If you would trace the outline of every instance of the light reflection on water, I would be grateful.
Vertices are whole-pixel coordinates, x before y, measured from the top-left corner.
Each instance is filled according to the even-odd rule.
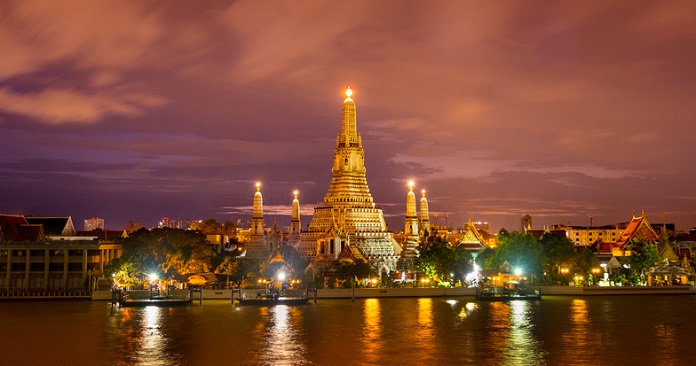
[[[435,327],[433,317],[433,299],[429,298],[418,299],[418,327],[414,336],[414,347],[423,350],[419,356],[419,359],[424,362],[430,362],[435,359],[438,351],[435,333]],[[405,336],[406,339],[412,339],[408,336]]]
[[[118,342],[126,339],[125,349],[116,352],[113,356],[113,364],[122,365],[180,365],[183,357],[171,347],[171,338],[166,336],[162,328],[166,322],[167,316],[171,309],[153,306],[149,306],[141,309],[131,308],[120,309],[120,316],[112,316],[111,320],[118,337],[123,338],[112,340]]]
[[[302,312],[295,307],[291,307],[284,305],[280,305],[268,308],[265,308],[268,319],[268,324],[264,331],[264,339],[260,348],[260,352],[259,363],[265,365],[299,365],[308,364],[305,359],[306,347],[298,338],[298,331],[302,326],[301,322]]]
[[[538,346],[538,341],[532,330],[534,326],[532,320],[532,302],[519,300],[508,302],[511,309],[510,316],[511,320],[510,325],[510,332],[508,340],[508,347],[505,348],[505,359],[515,364],[543,364],[544,357],[544,353]]]
[[[382,336],[381,308],[379,299],[366,299],[364,303],[364,329],[361,340],[362,346],[362,350],[365,361],[370,364],[379,364],[383,345]]]
[[[76,365],[209,365],[225,364],[246,365],[411,365],[426,366],[449,365],[538,365],[643,364],[672,365],[691,364],[696,343],[696,320],[688,315],[696,306],[696,296],[593,297],[581,298],[548,296],[542,301],[500,303],[478,302],[470,298],[405,298],[391,299],[321,300],[316,304],[293,307],[233,307],[226,301],[207,301],[201,306],[170,308],[112,308],[100,302],[52,302],[0,303],[2,354],[3,364],[24,365],[62,363]]]

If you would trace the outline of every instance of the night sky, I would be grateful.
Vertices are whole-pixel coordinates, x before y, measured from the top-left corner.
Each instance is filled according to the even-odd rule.
[[[645,210],[651,223],[671,222],[684,231],[696,225],[696,1],[451,1],[423,2],[409,1],[7,1],[0,4],[0,213],[42,216],[72,216],[79,231],[85,218],[103,217],[108,229],[123,229],[129,220],[152,226],[163,216],[178,220],[212,218],[221,221],[249,220],[256,179],[262,181],[267,226],[276,215],[281,226],[288,225],[293,190],[299,189],[305,228],[315,205],[323,199],[329,185],[336,137],[340,130],[343,89],[351,84],[365,151],[368,183],[377,205],[383,208],[391,230],[402,230],[408,179],[414,178],[417,190],[427,189],[431,215],[438,212],[440,225],[460,226],[469,219],[489,222],[493,229],[519,230],[520,216],[531,214],[535,229],[551,224],[590,225],[616,224]]]

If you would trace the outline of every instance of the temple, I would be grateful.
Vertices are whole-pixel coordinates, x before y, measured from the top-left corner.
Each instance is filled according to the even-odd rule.
[[[352,91],[349,86],[346,91],[346,98],[343,103],[341,130],[336,141],[330,185],[322,203],[314,209],[314,214],[306,230],[300,234],[301,238],[295,248],[305,256],[319,265],[328,264],[338,259],[340,253],[347,248],[369,261],[384,274],[395,269],[402,249],[387,228],[381,208],[376,207],[367,184],[361,135],[357,131],[356,106],[352,97]]]

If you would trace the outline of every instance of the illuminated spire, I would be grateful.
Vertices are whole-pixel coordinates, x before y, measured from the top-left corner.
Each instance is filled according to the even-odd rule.
[[[298,197],[298,192],[296,189],[293,193],[294,197],[292,204],[291,218],[290,229],[290,236],[289,240],[293,242],[299,240],[299,236],[301,228],[300,213],[300,209]]]
[[[417,218],[416,207],[416,199],[415,195],[413,191],[414,185],[415,184],[413,180],[410,180],[408,183],[409,191],[407,195],[406,214],[407,219],[412,218],[416,219]]]
[[[253,232],[257,234],[263,234],[264,225],[263,220],[263,200],[261,192],[260,193],[261,182],[255,182],[256,190],[253,201],[253,207],[252,220]]]
[[[419,229],[418,218],[416,210],[416,198],[413,190],[415,183],[413,180],[409,180],[408,185],[409,189],[406,200],[406,211],[404,231],[404,237],[402,245],[403,250],[401,253],[401,257],[400,261],[405,267],[409,267],[412,265],[413,259],[416,253],[416,248],[418,245]]]
[[[419,217],[420,225],[421,229],[426,230],[430,230],[429,213],[428,202],[426,196],[426,190],[424,189],[420,192],[422,193],[422,197],[420,201],[420,210]]]
[[[355,103],[351,97],[353,93],[349,85],[344,94],[348,97],[344,100],[342,114],[342,128],[341,137],[345,138],[347,143],[357,143],[357,134],[356,111]]]

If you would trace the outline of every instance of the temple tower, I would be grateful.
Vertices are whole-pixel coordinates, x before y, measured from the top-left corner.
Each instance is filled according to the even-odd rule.
[[[421,231],[421,235],[422,234],[426,236],[429,235],[430,229],[428,202],[426,197],[426,193],[425,189],[421,190],[422,196],[420,203],[419,223],[419,227]],[[427,234],[424,233],[427,232]]]
[[[291,219],[289,231],[288,243],[293,245],[299,242],[301,229],[300,210],[298,195],[299,192],[296,189],[293,193],[294,197],[292,204]]]
[[[266,244],[265,231],[265,227],[263,215],[263,199],[260,191],[261,183],[256,181],[256,190],[253,201],[253,208],[250,239],[246,252],[246,257],[258,259],[266,260],[270,254],[270,251]]]
[[[401,253],[401,257],[399,261],[399,268],[406,269],[411,269],[413,258],[415,257],[419,239],[418,218],[416,210],[416,198],[413,190],[414,182],[410,180],[408,184],[409,190],[406,197],[406,211],[404,233],[404,240],[402,244],[403,251]]]
[[[376,207],[367,184],[361,135],[357,132],[356,105],[352,98],[352,90],[348,87],[345,94],[346,98],[343,103],[341,130],[336,141],[330,185],[322,203],[314,209],[314,215],[306,232],[301,232],[301,242],[295,247],[307,257],[318,262],[336,260],[340,252],[347,247],[370,261],[379,269],[389,271],[395,268],[401,249],[387,228],[381,208]]]

